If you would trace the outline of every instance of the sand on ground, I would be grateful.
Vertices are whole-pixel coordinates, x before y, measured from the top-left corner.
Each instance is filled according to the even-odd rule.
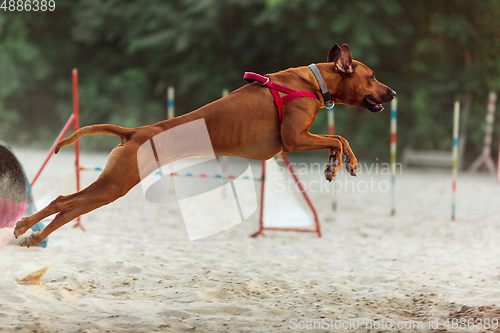
[[[222,233],[194,242],[189,242],[178,206],[147,202],[140,187],[136,187],[126,196],[83,217],[84,232],[70,223],[51,235],[47,248],[7,246],[0,250],[0,331],[33,332],[180,332],[283,332],[294,331],[327,332],[429,332],[433,331],[468,332],[500,331],[500,186],[491,175],[459,174],[457,198],[457,221],[451,222],[451,173],[447,170],[404,170],[396,179],[396,216],[390,217],[389,175],[367,169],[355,179],[341,173],[336,180],[345,187],[338,195],[338,211],[333,213],[331,194],[312,184],[324,176],[313,171],[299,177],[311,186],[310,195],[320,217],[323,237],[318,239],[314,234],[288,232],[267,232],[267,237],[249,238],[258,228],[258,211],[242,223]],[[67,191],[72,182],[73,157],[69,147],[50,162],[46,170],[33,189],[37,200],[54,190]],[[15,149],[31,180],[43,161],[46,152]],[[26,285],[16,282],[29,274],[50,266],[39,285]],[[108,156],[104,154],[82,154],[82,165],[103,166]],[[98,172],[84,172],[82,180],[86,185],[98,176]],[[369,189],[369,181],[374,181],[375,190]]]

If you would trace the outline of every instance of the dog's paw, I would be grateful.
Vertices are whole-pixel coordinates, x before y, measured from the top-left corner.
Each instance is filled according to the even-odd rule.
[[[334,171],[334,169],[327,167],[326,167],[324,171],[325,177],[328,182],[331,182],[335,176]]]
[[[330,182],[335,178],[337,171],[339,168],[339,158],[338,160],[337,155],[335,152],[331,152],[327,163],[324,172],[326,180]]]
[[[350,158],[348,152],[346,152],[345,157],[345,164],[347,172],[352,176],[356,177],[356,175],[358,168],[357,159],[356,159],[353,154]]]
[[[43,239],[42,240],[40,236],[39,238],[39,232],[34,232],[28,236],[24,237],[24,241],[23,239],[20,243],[20,246],[25,247],[35,246],[36,245],[40,243]]]
[[[14,234],[16,238],[23,234],[29,229],[28,224],[25,217],[22,218],[22,219],[17,222],[15,227],[14,230]]]

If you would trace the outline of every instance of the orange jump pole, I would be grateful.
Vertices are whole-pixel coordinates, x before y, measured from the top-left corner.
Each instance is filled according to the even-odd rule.
[[[53,144],[44,162],[36,175],[32,181],[31,184],[32,188],[35,183],[44,169],[50,159],[54,153],[55,149],[56,146],[59,141],[64,138],[69,129],[74,123],[74,119],[75,115],[73,113],[68,119],[66,123],[56,139]]]
[[[32,181],[31,186],[33,187],[35,183],[39,177],[46,166],[50,159],[54,155],[55,148],[58,142],[63,139],[73,124],[74,131],[78,130],[79,126],[79,116],[78,93],[78,78],[77,69],[73,69],[72,75],[73,91],[73,112],[60,132],[49,151],[49,152],[44,162]],[[79,191],[80,189],[80,172],[82,169],[79,163],[79,143],[78,140],[75,144],[75,157],[76,179],[76,190]],[[84,227],[81,223],[81,218],[77,217],[77,222],[74,227],[79,227],[85,231]]]

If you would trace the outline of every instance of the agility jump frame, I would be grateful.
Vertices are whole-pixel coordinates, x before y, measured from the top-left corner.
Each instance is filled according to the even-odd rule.
[[[264,189],[266,177],[265,175],[266,171],[266,161],[262,162],[261,192],[260,204],[259,225],[259,230],[250,237],[256,237],[260,235],[265,236],[264,231],[286,231],[303,232],[316,233],[321,238],[321,230],[317,213],[314,207],[305,190],[294,171],[292,166],[289,161],[287,157],[283,152],[280,155],[284,162],[288,171],[289,171],[312,212],[314,217],[315,229],[301,228],[289,228],[269,227],[265,227],[263,219],[264,211]]]
[[[31,183],[32,188],[39,177],[52,156],[54,155],[55,148],[58,142],[65,137],[72,125],[75,131],[79,129],[79,112],[78,89],[78,73],[77,69],[73,69],[72,74],[73,98],[73,112],[69,118],[61,131],[57,137],[49,151],[48,155],[45,160],[38,172]],[[76,182],[76,191],[80,191],[80,171],[82,170],[79,159],[80,155],[80,151],[79,140],[75,144],[75,160]],[[84,232],[85,230],[81,222],[81,218],[80,216],[76,218],[76,223],[73,227],[80,227]]]

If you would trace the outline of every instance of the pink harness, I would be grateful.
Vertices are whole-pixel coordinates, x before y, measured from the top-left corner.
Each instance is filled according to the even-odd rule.
[[[250,82],[258,81],[263,85],[268,86],[275,100],[275,103],[278,109],[279,119],[279,126],[281,127],[282,118],[283,114],[283,104],[284,104],[296,98],[303,97],[308,97],[318,99],[318,97],[310,92],[300,91],[296,91],[292,89],[276,84],[272,83],[269,78],[255,73],[249,72],[245,72],[244,79]],[[288,94],[287,96],[281,97],[278,91]]]

